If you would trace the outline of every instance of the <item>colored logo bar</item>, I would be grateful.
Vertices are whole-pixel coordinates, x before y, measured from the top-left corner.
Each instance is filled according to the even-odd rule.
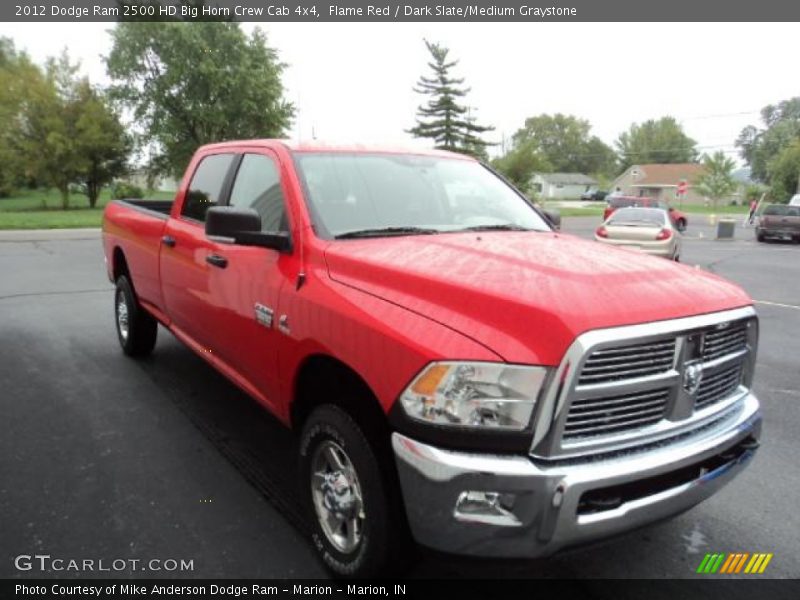
[[[695,573],[704,574],[760,574],[765,572],[767,566],[773,557],[773,553],[743,553],[706,553]]]

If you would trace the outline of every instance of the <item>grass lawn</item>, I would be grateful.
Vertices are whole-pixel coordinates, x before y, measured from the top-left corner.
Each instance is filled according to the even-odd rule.
[[[0,198],[0,229],[44,229],[100,227],[102,220],[103,207],[111,200],[110,190],[102,190],[96,209],[89,208],[88,197],[78,194],[70,194],[70,208],[66,210],[61,209],[61,196],[56,190],[24,190],[9,198]],[[173,199],[174,192],[155,192],[147,193],[147,198],[160,199]]]

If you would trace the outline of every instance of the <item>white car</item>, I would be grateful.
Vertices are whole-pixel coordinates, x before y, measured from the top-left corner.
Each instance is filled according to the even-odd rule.
[[[800,194],[795,194],[790,200],[789,202],[789,206],[800,206]]]
[[[680,233],[673,225],[666,210],[655,208],[633,207],[627,207],[616,210],[595,232],[595,240],[602,243],[633,249],[646,253],[679,261],[682,243],[682,237]]]

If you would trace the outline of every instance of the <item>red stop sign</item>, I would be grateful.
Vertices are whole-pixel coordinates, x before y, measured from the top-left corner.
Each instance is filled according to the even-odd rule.
[[[685,195],[688,187],[687,181],[683,180],[678,183],[677,190],[677,195]]]

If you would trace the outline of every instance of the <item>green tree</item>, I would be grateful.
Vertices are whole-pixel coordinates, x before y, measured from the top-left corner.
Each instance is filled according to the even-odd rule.
[[[695,190],[712,201],[715,209],[720,200],[730,195],[736,190],[737,186],[733,173],[736,167],[735,162],[721,151],[717,151],[712,155],[704,155],[702,163],[704,168],[702,173],[695,182]]]
[[[16,50],[12,41],[6,38],[0,38],[0,196],[6,196],[12,193],[14,189],[25,183],[32,173],[20,147],[21,127],[23,123],[23,113],[26,108],[26,99],[30,96],[32,88],[40,85],[43,78],[42,71],[30,61],[27,55]]]
[[[641,124],[633,123],[628,131],[622,133],[616,142],[621,168],[626,169],[634,164],[661,163],[683,163],[694,162],[697,158],[696,142],[685,134],[680,124],[672,117],[667,116],[657,120],[648,120]]]
[[[119,23],[112,32],[113,47],[107,59],[107,71],[113,82],[112,94],[130,110],[142,129],[142,142],[156,146],[152,166],[156,172],[180,175],[198,145],[224,140],[284,136],[295,112],[292,104],[284,99],[284,90],[281,78],[285,65],[279,59],[276,51],[268,46],[265,34],[257,28],[248,38],[237,24],[228,22],[197,22],[193,23],[161,22],[133,23]]]
[[[800,140],[795,140],[792,144],[788,146],[773,159],[769,165],[770,179],[770,195],[776,202],[786,202],[790,199],[792,195],[800,191],[799,181],[800,179]]]
[[[537,172],[552,172],[552,166],[540,152],[534,140],[525,140],[513,146],[508,152],[492,161],[492,166],[501,173],[520,190],[531,198],[536,195],[531,186],[531,176]]]
[[[554,172],[574,172],[587,174],[614,175],[616,168],[616,157],[613,150],[597,137],[591,135],[591,126],[588,121],[577,117],[558,113],[554,115],[543,114],[526,119],[524,126],[513,135],[514,148],[524,144],[535,147]]]
[[[751,168],[751,175],[755,180],[771,184],[771,166],[779,155],[796,141],[800,139],[800,97],[795,97],[773,105],[768,105],[761,110],[761,117],[763,124],[763,129],[751,125],[744,128],[737,139],[736,144],[740,150],[740,154]]]
[[[25,108],[21,116],[19,147],[22,157],[29,165],[33,175],[38,181],[56,188],[61,195],[63,209],[69,208],[69,185],[78,180],[87,164],[76,143],[76,126],[79,116],[79,107],[76,82],[77,65],[72,64],[65,51],[58,59],[48,59],[44,72],[44,77],[30,86],[25,101]]]
[[[464,79],[452,77],[450,73],[452,68],[457,65],[458,61],[448,61],[449,48],[424,40],[433,60],[427,64],[433,72],[431,77],[420,76],[414,91],[430,97],[427,103],[418,107],[416,125],[407,132],[419,138],[431,138],[437,148],[485,158],[485,148],[491,144],[482,138],[482,134],[493,131],[493,127],[479,125],[467,106],[458,103],[459,98],[464,98],[470,89],[463,87]]]
[[[127,161],[132,148],[132,141],[105,96],[93,89],[87,80],[83,80],[78,85],[76,96],[77,119],[75,125],[75,142],[78,151],[85,161],[83,169],[79,176],[83,189],[89,200],[90,207],[95,207],[102,188],[127,172]]]

